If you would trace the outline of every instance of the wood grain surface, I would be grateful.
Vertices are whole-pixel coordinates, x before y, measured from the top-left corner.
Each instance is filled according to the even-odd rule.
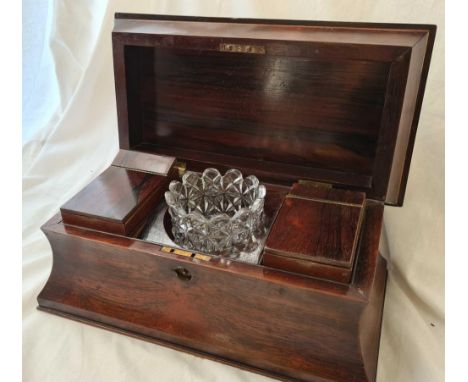
[[[120,148],[172,155],[182,160],[215,163],[250,171],[258,176],[286,183],[305,178],[361,189],[370,197],[394,204],[402,204],[410,159],[435,32],[435,26],[411,25],[334,23],[273,21],[134,16],[118,15],[113,33],[114,65],[119,121]],[[227,52],[220,48],[227,44],[243,47],[246,53],[249,46],[261,46],[263,54]]]
[[[383,262],[379,260],[378,247],[383,209],[381,204],[370,204],[367,208],[367,224],[364,231],[360,255],[360,271],[350,285],[332,283],[288,273],[261,266],[220,260],[203,261],[160,251],[160,246],[126,237],[63,225],[57,216],[42,228],[52,245],[54,259],[52,273],[38,299],[40,307],[112,328],[170,343],[185,350],[192,349],[209,357],[214,357],[286,380],[304,380],[365,381],[374,379],[376,366],[385,269]],[[362,328],[360,324],[370,304],[375,304],[377,312]]]
[[[140,152],[120,149],[112,164],[113,166],[126,168],[126,169],[152,173],[161,175],[168,176],[173,169],[175,162],[175,158],[167,156],[148,154]]]
[[[264,249],[262,264],[281,269],[310,275],[340,282],[350,282],[363,215],[365,194],[353,191],[310,186],[301,184],[294,184],[284,202],[272,227]]]
[[[139,171],[130,170],[121,167],[111,166],[60,208],[64,223],[126,235],[133,234],[146,215],[158,204],[168,186],[169,178],[165,176],[155,175]]]

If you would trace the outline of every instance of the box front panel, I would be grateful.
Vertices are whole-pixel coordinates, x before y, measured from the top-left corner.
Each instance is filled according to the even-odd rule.
[[[69,236],[63,241],[63,235],[49,234],[54,252],[54,266],[50,280],[38,299],[41,306],[113,326],[201,351],[228,360],[232,360],[280,375],[313,381],[317,377],[340,381],[365,380],[357,330],[363,305],[351,298],[333,296],[313,289],[297,288],[284,283],[275,283],[227,271],[210,269],[195,261],[191,262],[177,257],[169,258],[104,244]]]

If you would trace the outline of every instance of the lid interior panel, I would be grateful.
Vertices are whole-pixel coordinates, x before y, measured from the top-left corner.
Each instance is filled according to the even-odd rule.
[[[359,61],[330,62],[301,58],[270,57],[217,52],[201,55],[195,52],[142,47],[128,47],[128,67],[138,66],[139,76],[129,89],[131,98],[138,100],[131,111],[140,125],[134,130],[141,130],[140,143],[151,144],[174,150],[185,149],[265,161],[352,172],[371,176],[372,172],[389,67],[387,63]]]
[[[426,55],[429,32],[422,27],[352,27],[351,23],[343,27],[275,25],[240,23],[188,18],[131,20],[128,14],[122,20],[117,19],[113,34],[114,62],[119,119],[120,148],[167,154],[183,160],[244,169],[260,177],[290,182],[301,178],[327,182],[362,190],[372,198],[385,200],[395,151],[404,157],[407,151],[399,142],[408,142],[412,139],[401,139],[401,134],[410,137],[414,134],[413,118],[406,118],[402,128],[399,117],[404,109],[406,117],[415,111],[422,99],[418,90]],[[393,203],[398,203],[403,194],[399,188],[405,181],[401,176],[403,166],[408,167],[408,159],[399,158],[400,164],[395,177]],[[239,51],[224,51],[226,43]],[[413,54],[414,45],[419,43],[418,54]]]

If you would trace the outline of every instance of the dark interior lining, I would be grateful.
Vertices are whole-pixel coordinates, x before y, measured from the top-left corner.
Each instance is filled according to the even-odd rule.
[[[261,55],[131,46],[125,46],[129,122],[131,134],[130,143],[132,148],[142,147],[177,156],[179,151],[190,159],[200,160],[200,153],[206,153],[208,158],[228,158],[227,163],[245,160],[253,167],[261,168],[272,165],[301,177],[307,177],[321,171],[328,181],[327,172],[339,174],[336,178],[343,179],[342,173],[358,177],[350,185],[370,187],[388,74],[388,64],[381,62],[348,60],[330,61],[299,57],[269,56]]]

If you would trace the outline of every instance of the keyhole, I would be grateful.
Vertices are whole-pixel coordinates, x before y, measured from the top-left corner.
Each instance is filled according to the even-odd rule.
[[[186,269],[182,267],[177,267],[174,271],[179,279],[183,281],[187,281],[191,280],[192,276],[190,272]]]

